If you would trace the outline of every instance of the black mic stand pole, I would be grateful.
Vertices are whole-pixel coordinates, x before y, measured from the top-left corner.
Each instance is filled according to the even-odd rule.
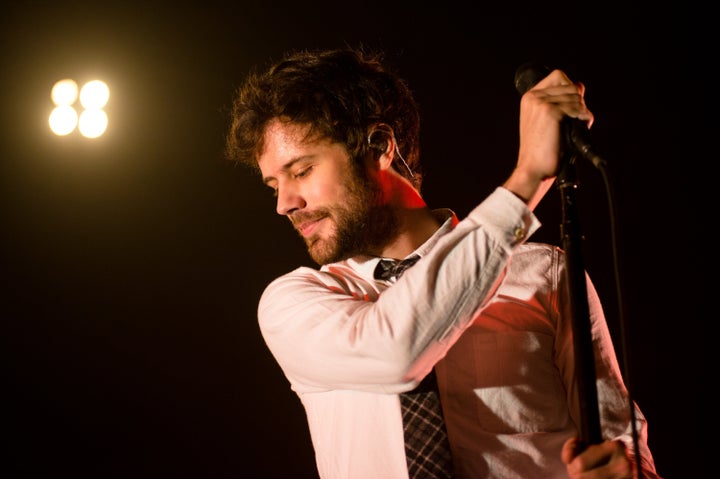
[[[595,364],[588,304],[585,271],[582,255],[582,234],[575,195],[577,186],[575,161],[578,155],[574,148],[569,148],[565,154],[556,180],[561,196],[562,223],[561,228],[562,245],[566,255],[566,280],[569,291],[569,296],[572,319],[575,364],[581,420],[579,437],[585,446],[602,442],[597,394]]]

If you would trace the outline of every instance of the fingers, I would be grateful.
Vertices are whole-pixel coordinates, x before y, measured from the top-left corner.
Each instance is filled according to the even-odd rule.
[[[633,475],[632,462],[629,458],[624,443],[618,440],[613,441],[609,440],[585,447],[576,439],[570,439],[564,443],[561,453],[561,459],[565,462],[567,471],[570,477],[574,479],[593,479],[597,478],[618,479],[632,479]]]
[[[577,438],[571,438],[565,442],[561,451],[561,458],[564,463],[568,464],[579,454],[584,450],[586,446]]]
[[[554,112],[556,119],[558,120],[565,116],[576,118],[587,122],[589,128],[593,120],[593,115],[587,107],[584,101],[585,86],[582,82],[574,83],[569,79],[565,73],[560,70],[554,70],[525,94],[532,97],[537,101],[543,102],[558,107]]]
[[[560,161],[565,149],[563,131],[564,119],[568,117],[586,121],[589,127],[593,120],[592,114],[586,106],[584,100],[585,87],[582,83],[575,84],[560,70],[554,70],[521,96],[519,125],[520,135],[518,159],[515,169],[503,186],[525,200],[531,208],[539,202],[546,192],[551,181],[557,176],[560,165]]]
[[[579,89],[583,104],[585,106],[586,114],[584,117],[578,117],[586,122],[587,126],[590,129],[594,121],[594,116],[591,111],[587,109],[584,101],[585,87],[584,83],[580,82],[576,82],[575,85]]]

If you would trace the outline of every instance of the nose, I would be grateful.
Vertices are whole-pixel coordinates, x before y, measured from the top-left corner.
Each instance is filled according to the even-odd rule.
[[[277,195],[276,212],[281,215],[287,215],[298,209],[305,207],[306,203],[297,188],[287,183],[278,188]]]

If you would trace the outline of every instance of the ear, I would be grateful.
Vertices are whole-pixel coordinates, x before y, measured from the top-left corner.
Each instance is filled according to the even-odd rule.
[[[389,125],[381,123],[372,127],[368,135],[367,141],[370,149],[376,152],[379,170],[386,170],[391,168],[393,162],[396,149],[396,143],[393,130]]]

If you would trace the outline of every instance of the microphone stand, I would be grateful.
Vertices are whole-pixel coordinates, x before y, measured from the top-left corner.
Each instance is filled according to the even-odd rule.
[[[569,151],[564,154],[563,165],[558,173],[557,184],[561,197],[562,222],[561,227],[562,245],[567,257],[566,274],[572,319],[575,364],[581,420],[579,438],[585,445],[602,443],[597,392],[595,366],[587,296],[587,287],[581,247],[582,236],[575,194],[577,186],[575,160],[579,153],[570,147]]]

